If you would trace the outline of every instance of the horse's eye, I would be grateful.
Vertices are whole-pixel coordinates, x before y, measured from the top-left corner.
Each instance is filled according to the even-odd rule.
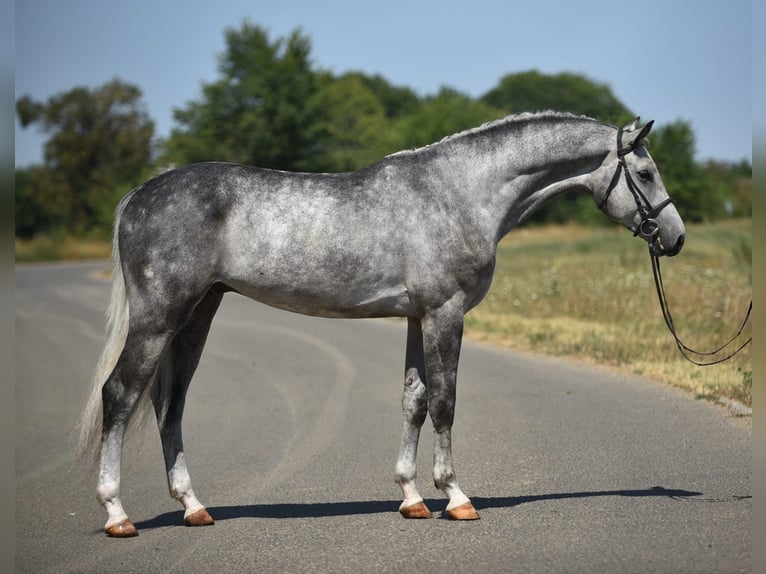
[[[645,170],[641,170],[637,172],[638,177],[643,181],[651,181],[652,179],[652,175],[649,171]]]

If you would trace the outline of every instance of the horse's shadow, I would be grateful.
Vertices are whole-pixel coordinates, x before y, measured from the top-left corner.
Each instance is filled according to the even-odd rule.
[[[318,518],[385,513],[397,513],[400,501],[355,501],[351,502],[307,503],[282,503],[208,507],[210,513],[217,522],[240,518],[262,518],[279,519],[302,518]],[[659,486],[655,486],[645,489],[558,493],[512,497],[472,497],[472,502],[477,510],[492,508],[509,508],[528,503],[552,500],[557,500],[620,496],[625,497],[663,497],[678,500],[685,500],[703,493],[677,489],[669,489]],[[135,523],[136,528],[145,529],[179,525],[183,523],[183,511],[176,511],[161,514],[148,520]],[[442,510],[446,503],[446,499],[428,499],[425,504],[433,511]]]

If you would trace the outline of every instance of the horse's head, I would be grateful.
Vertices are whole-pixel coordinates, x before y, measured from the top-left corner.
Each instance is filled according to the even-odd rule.
[[[638,129],[638,119],[618,130],[615,151],[609,155],[602,168],[605,175],[603,180],[608,183],[603,190],[594,190],[595,197],[600,197],[599,208],[612,219],[620,222],[647,242],[653,255],[676,255],[682,248],[685,237],[685,225],[666,190],[656,165],[643,144],[652,126],[653,121]]]

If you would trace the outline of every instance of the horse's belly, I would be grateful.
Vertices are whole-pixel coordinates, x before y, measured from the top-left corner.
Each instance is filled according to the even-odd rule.
[[[285,216],[260,214],[258,226],[232,221],[225,237],[227,255],[220,260],[218,267],[222,281],[248,297],[275,307],[310,315],[333,317],[364,317],[405,316],[413,314],[413,306],[407,286],[407,259],[404,255],[409,249],[367,221],[337,212],[331,213],[326,209],[315,214],[313,219],[295,216],[288,220]]]
[[[303,285],[295,283],[278,286],[226,279],[225,283],[243,295],[268,305],[293,312],[314,316],[342,318],[363,318],[397,316],[409,316],[414,314],[414,309],[409,292],[404,285],[388,285],[382,284],[362,285],[358,284],[332,288],[315,284],[311,285]]]

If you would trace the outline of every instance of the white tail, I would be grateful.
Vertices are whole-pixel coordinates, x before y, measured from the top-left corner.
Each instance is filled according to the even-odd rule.
[[[95,371],[92,383],[92,390],[78,425],[79,435],[77,454],[82,461],[93,464],[98,460],[101,446],[103,419],[102,387],[115,367],[124,347],[128,332],[129,322],[129,308],[126,289],[119,252],[119,225],[122,212],[136,189],[121,200],[115,212],[112,252],[113,273],[111,297],[107,312],[106,342]],[[170,353],[163,353],[159,374],[144,392],[131,418],[130,428],[134,429],[144,425],[152,411],[151,394],[159,379],[159,386],[163,405],[168,401],[164,395],[169,392],[170,366]]]

